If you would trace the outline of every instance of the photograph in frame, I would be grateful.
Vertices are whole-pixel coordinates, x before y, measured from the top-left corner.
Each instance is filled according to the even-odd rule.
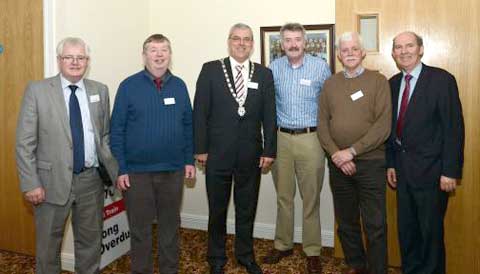
[[[305,53],[323,58],[330,67],[332,73],[335,72],[334,68],[335,64],[334,43],[334,24],[323,24],[321,25],[304,25],[306,32],[306,42]],[[260,27],[261,43],[261,63],[268,67],[271,62],[276,59],[281,57],[285,54],[281,48],[280,30],[281,26],[272,26],[268,27]]]

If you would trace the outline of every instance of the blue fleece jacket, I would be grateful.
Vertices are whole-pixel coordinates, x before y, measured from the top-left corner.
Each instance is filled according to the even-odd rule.
[[[185,83],[178,77],[172,75],[168,72],[164,78],[161,90],[157,90],[151,76],[145,69],[124,80],[120,85],[116,95],[111,121],[110,145],[112,152],[119,164],[119,175],[138,172],[173,171],[183,169],[185,165],[194,165],[193,150],[192,107]]]

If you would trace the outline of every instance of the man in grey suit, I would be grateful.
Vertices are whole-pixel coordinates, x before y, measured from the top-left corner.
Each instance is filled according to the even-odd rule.
[[[98,170],[100,163],[104,165],[111,179],[116,180],[117,165],[109,150],[109,133],[110,113],[108,89],[104,84],[84,78],[89,62],[89,48],[81,38],[66,38],[57,45],[57,60],[60,73],[54,77],[30,83],[27,87],[23,99],[17,127],[16,146],[17,165],[21,189],[26,200],[34,206],[36,233],[36,274],[51,274],[60,273],[60,253],[66,219],[72,212],[72,224],[75,241],[75,273],[82,274],[99,273],[102,234],[103,186]]]

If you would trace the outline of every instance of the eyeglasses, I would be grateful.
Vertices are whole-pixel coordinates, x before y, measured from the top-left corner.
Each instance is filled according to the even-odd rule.
[[[247,43],[251,43],[253,42],[253,38],[249,37],[244,37],[242,38],[238,36],[233,36],[229,38],[235,43],[241,43],[239,42]]]
[[[80,62],[84,62],[90,58],[86,56],[76,56],[68,55],[66,56],[62,56],[60,57],[62,61],[66,62],[70,62],[70,63],[75,61]]]

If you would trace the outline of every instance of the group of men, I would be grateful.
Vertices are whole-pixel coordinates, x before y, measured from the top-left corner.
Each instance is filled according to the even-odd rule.
[[[239,22],[231,27],[227,40],[229,57],[204,63],[197,81],[193,111],[185,83],[169,70],[172,51],[169,39],[161,34],[150,35],[143,44],[144,69],[124,80],[118,88],[110,123],[109,95],[106,85],[84,78],[89,62],[89,48],[82,39],[66,38],[57,46],[57,61],[60,72],[57,76],[29,84],[24,95],[17,130],[17,164],[24,197],[35,207],[36,239],[36,274],[60,273],[60,250],[66,218],[71,212],[75,246],[75,273],[99,273],[102,222],[103,192],[99,168],[105,168],[117,187],[123,191],[131,233],[131,273],[153,273],[152,242],[152,221],[157,220],[158,251],[160,274],[178,274],[180,210],[184,178],[195,178],[194,159],[205,167],[209,214],[207,258],[211,274],[222,274],[227,260],[225,247],[227,214],[232,186],[235,206],[235,255],[237,262],[251,274],[264,273],[254,257],[253,230],[262,170],[271,168],[277,195],[277,221],[273,248],[260,261],[264,264],[274,264],[293,254],[294,202],[297,186],[303,201],[302,245],[306,258],[305,273],[313,274],[322,273],[321,259],[320,194],[322,188],[325,162],[327,157],[338,232],[348,267],[344,274],[387,273],[386,213],[385,204],[386,181],[397,190],[399,231],[403,273],[445,273],[445,253],[443,241],[443,223],[449,192],[454,190],[462,173],[464,132],[462,112],[455,78],[446,71],[422,64],[423,38],[412,32],[404,32],[394,37],[392,55],[402,72],[388,80],[378,72],[366,69],[361,65],[366,52],[357,33],[344,33],[338,38],[337,55],[345,70],[333,75],[324,59],[305,54],[306,32],[301,24],[287,23],[280,29],[281,45],[286,55],[270,63],[270,69],[249,60],[254,46],[252,28]],[[362,239],[362,227],[367,237],[365,248]]]

